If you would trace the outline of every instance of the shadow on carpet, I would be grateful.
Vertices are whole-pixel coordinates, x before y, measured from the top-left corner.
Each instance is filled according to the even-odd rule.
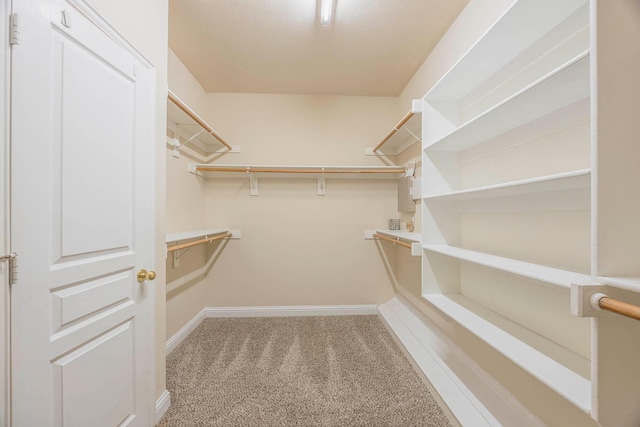
[[[418,426],[450,427],[449,421],[407,359],[377,316],[338,316],[332,317],[233,318],[223,319],[206,319],[167,359],[167,385],[171,395],[171,405],[158,427],[236,426]]]

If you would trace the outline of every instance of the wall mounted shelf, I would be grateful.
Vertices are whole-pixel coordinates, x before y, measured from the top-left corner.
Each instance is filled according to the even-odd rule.
[[[397,244],[411,249],[411,256],[422,256],[422,237],[421,233],[415,232],[411,232],[404,230],[366,230],[364,236],[365,240],[375,240],[379,237],[375,235],[382,235],[382,240],[386,240],[392,243]]]
[[[509,258],[502,257],[446,245],[425,245],[424,250],[436,253],[451,257],[459,260],[472,263],[497,270],[560,287],[570,289],[572,283],[590,283],[592,278],[588,275],[521,261]]]
[[[318,179],[318,195],[326,195],[325,178],[338,179],[397,179],[409,172],[406,168],[394,166],[325,166],[289,165],[285,166],[269,165],[226,165],[190,164],[188,171],[197,175],[212,178],[242,178],[243,174],[250,179],[250,195],[258,195],[258,179]]]
[[[375,156],[393,156],[401,153],[417,142],[421,142],[422,124],[422,100],[413,100],[411,109],[394,127],[376,147],[365,149],[365,154]]]
[[[218,239],[222,237],[227,238],[240,239],[240,230],[198,230],[200,231],[167,234],[166,242],[168,246],[167,251],[170,252],[192,246],[196,244],[205,243]],[[186,242],[184,243],[178,243],[180,242]],[[175,243],[172,245],[169,243]]]
[[[196,230],[183,232],[171,233],[166,234],[167,254],[173,253],[173,268],[177,268],[180,264],[180,258],[182,255],[178,252],[181,250],[187,250],[192,247],[197,245],[209,243],[217,240],[228,239],[241,239],[241,234],[240,230],[212,229],[204,229],[200,230]]]
[[[168,93],[167,114],[168,122],[174,126],[176,130],[176,134],[174,138],[168,140],[174,148],[174,156],[179,157],[180,150],[190,150],[189,154],[195,154],[199,157],[205,157],[184,146],[189,143],[193,143],[203,152],[216,154],[234,152],[232,153],[240,153],[240,146],[232,146],[201,117],[171,91],[169,89]],[[180,142],[180,137],[184,138],[184,142]]]

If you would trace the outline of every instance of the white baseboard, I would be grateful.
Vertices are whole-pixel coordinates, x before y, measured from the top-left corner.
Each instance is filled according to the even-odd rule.
[[[170,338],[166,342],[166,355],[170,354],[178,345],[183,342],[194,329],[205,319],[205,311],[207,310],[206,308],[201,311]]]
[[[324,306],[268,306],[246,307],[208,307],[203,309],[170,338],[166,342],[166,355],[170,354],[198,326],[206,318],[260,317],[288,317],[321,316],[362,315],[378,315],[377,305],[346,305]]]
[[[168,390],[165,390],[161,395],[156,402],[155,419],[155,424],[159,423],[162,418],[165,414],[169,408],[170,404],[170,394]]]
[[[287,317],[320,316],[359,315],[377,315],[377,305],[337,305],[335,306],[268,306],[246,307],[224,307],[206,308],[206,317]]]

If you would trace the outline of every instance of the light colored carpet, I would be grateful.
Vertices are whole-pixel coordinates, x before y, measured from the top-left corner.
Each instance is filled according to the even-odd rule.
[[[171,397],[171,407],[158,425],[162,427],[233,426],[419,426],[449,427],[449,421],[413,368],[377,316],[337,316],[333,317],[301,317],[206,319],[167,359],[167,382]]]

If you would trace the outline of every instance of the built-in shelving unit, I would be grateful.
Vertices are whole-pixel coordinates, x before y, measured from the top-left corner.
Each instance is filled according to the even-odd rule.
[[[422,121],[421,117],[422,111],[422,100],[413,100],[411,108],[384,138],[374,148],[365,148],[365,154],[369,155],[380,156],[398,155],[416,143],[421,141],[422,125]]]
[[[563,288],[570,289],[572,283],[589,283],[591,280],[591,276],[578,273],[512,259],[445,245],[425,245],[424,249],[429,252],[437,253],[463,261],[498,270]]]
[[[590,324],[571,317],[569,302],[572,283],[588,283],[593,280],[588,267],[592,178],[590,127],[591,66],[588,0],[517,0],[507,11],[425,95],[422,115],[423,269],[423,300],[519,367],[521,380],[555,392],[544,396],[550,406],[558,394],[576,411],[566,419],[579,420],[591,411],[591,387],[588,355]],[[550,254],[549,247],[570,247],[572,254],[560,260]],[[526,402],[532,397],[517,387],[510,391],[526,405],[538,406],[541,402]],[[534,308],[527,304],[531,301],[547,302]],[[558,333],[559,322],[565,329]]]
[[[589,57],[588,52],[584,52],[543,77],[476,117],[455,128],[452,132],[433,142],[425,145],[425,150],[442,151],[461,151],[529,122],[575,103],[589,96]],[[548,93],[554,93],[553,97],[549,98]]]
[[[168,125],[174,132],[174,138],[168,138],[167,143],[174,147],[174,156],[179,157],[180,151],[185,151],[200,158],[204,161],[211,160],[221,153],[236,153],[240,152],[240,146],[235,146],[226,141],[217,131],[190,107],[169,89],[167,100],[167,121]],[[194,150],[187,146],[191,144],[195,145],[198,149]]]
[[[320,166],[298,165],[242,165],[220,164],[211,165],[205,164],[190,164],[189,172],[208,178],[241,178],[245,175],[250,181],[250,195],[258,195],[258,179],[318,179],[318,195],[325,195],[325,179],[397,179],[403,176],[407,172],[405,168],[396,166]]]
[[[577,360],[577,363],[583,363],[575,355],[556,343],[546,340],[541,345],[539,337],[531,337],[531,332],[509,320],[481,307],[465,296],[459,295],[425,295],[424,298],[431,304],[449,317],[465,327],[470,332],[571,402],[583,411],[588,412],[590,408],[591,390],[590,381],[518,338],[517,335],[525,336],[536,343],[545,347],[546,353],[564,354],[566,360]],[[478,312],[485,315],[480,316]]]

